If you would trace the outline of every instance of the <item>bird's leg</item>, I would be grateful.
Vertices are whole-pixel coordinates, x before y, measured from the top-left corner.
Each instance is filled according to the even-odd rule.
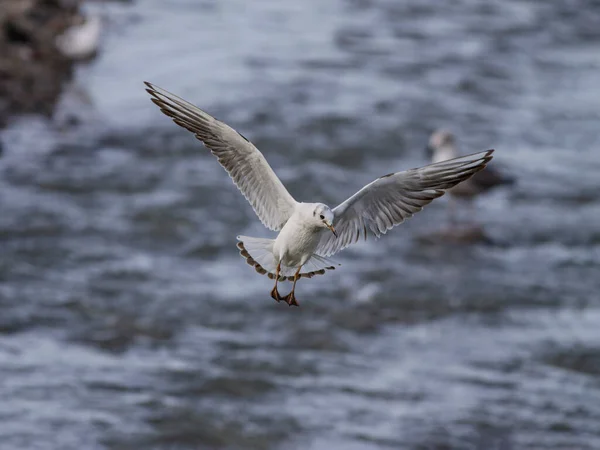
[[[275,284],[273,289],[271,292],[271,297],[278,302],[284,299],[285,298],[281,297],[278,291],[277,286],[278,281],[281,268],[281,263],[279,263],[276,268],[275,279]]]
[[[300,271],[302,266],[299,266],[294,276],[293,284],[291,292],[284,298],[288,304],[290,306],[294,305],[295,306],[299,306],[299,305],[296,300],[295,295],[295,289],[296,283],[300,275]]]

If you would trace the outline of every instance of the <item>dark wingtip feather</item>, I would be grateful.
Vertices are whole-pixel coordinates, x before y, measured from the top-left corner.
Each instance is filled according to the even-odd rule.
[[[145,91],[153,97],[157,98],[158,96],[158,94],[157,87],[151,83],[146,81],[143,82],[146,87]]]

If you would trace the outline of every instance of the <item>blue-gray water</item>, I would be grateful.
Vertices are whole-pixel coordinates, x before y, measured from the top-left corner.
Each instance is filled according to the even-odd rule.
[[[4,151],[0,159],[0,449],[599,449],[600,441],[600,10],[597,1],[375,1],[365,0],[245,1],[142,0],[98,7],[109,19],[100,59],[78,71],[76,94],[68,94],[54,125],[32,117],[18,119],[3,134]],[[301,308],[289,308],[270,299],[271,282],[246,265],[235,249],[236,234],[270,236],[212,156],[196,140],[159,113],[142,88],[146,79],[188,98],[238,129],[261,149],[296,198],[336,204],[378,175],[424,164],[427,136],[438,125],[454,129],[464,153],[496,147],[495,164],[518,177],[517,187],[492,193],[478,201],[476,213],[495,245],[427,245],[417,238],[440,228],[447,217],[444,198],[379,240],[358,245],[338,255],[341,270],[297,284]],[[75,113],[83,124],[71,128],[64,117]]]

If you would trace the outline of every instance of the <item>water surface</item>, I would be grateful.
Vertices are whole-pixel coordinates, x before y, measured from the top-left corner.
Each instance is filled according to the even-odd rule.
[[[75,93],[69,93],[54,125],[32,117],[18,119],[3,134],[4,152],[0,160],[0,419],[0,448],[71,449],[592,449],[600,448],[600,277],[599,119],[600,10],[594,2],[440,2],[304,1],[140,1],[99,6],[109,19],[100,59],[79,71]],[[492,193],[477,203],[476,213],[494,243],[463,246],[426,244],[418,237],[438,229],[447,218],[444,198],[380,240],[360,244],[337,256],[343,267],[326,276],[298,282],[299,309],[275,304],[269,296],[271,282],[252,271],[237,254],[235,235],[271,236],[210,154],[192,136],[170,123],[149,101],[141,81],[149,80],[193,101],[235,127],[259,147],[297,200],[320,200],[333,206],[379,175],[426,163],[423,149],[430,132],[441,125],[453,128],[464,152],[497,148],[495,163],[519,179],[516,188]],[[78,115],[82,125],[69,128],[59,118]]]

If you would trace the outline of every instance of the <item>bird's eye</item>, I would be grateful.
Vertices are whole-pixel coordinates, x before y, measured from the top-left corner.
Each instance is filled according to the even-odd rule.
[[[324,215],[321,214],[320,217],[321,220],[324,220],[325,219]]]

